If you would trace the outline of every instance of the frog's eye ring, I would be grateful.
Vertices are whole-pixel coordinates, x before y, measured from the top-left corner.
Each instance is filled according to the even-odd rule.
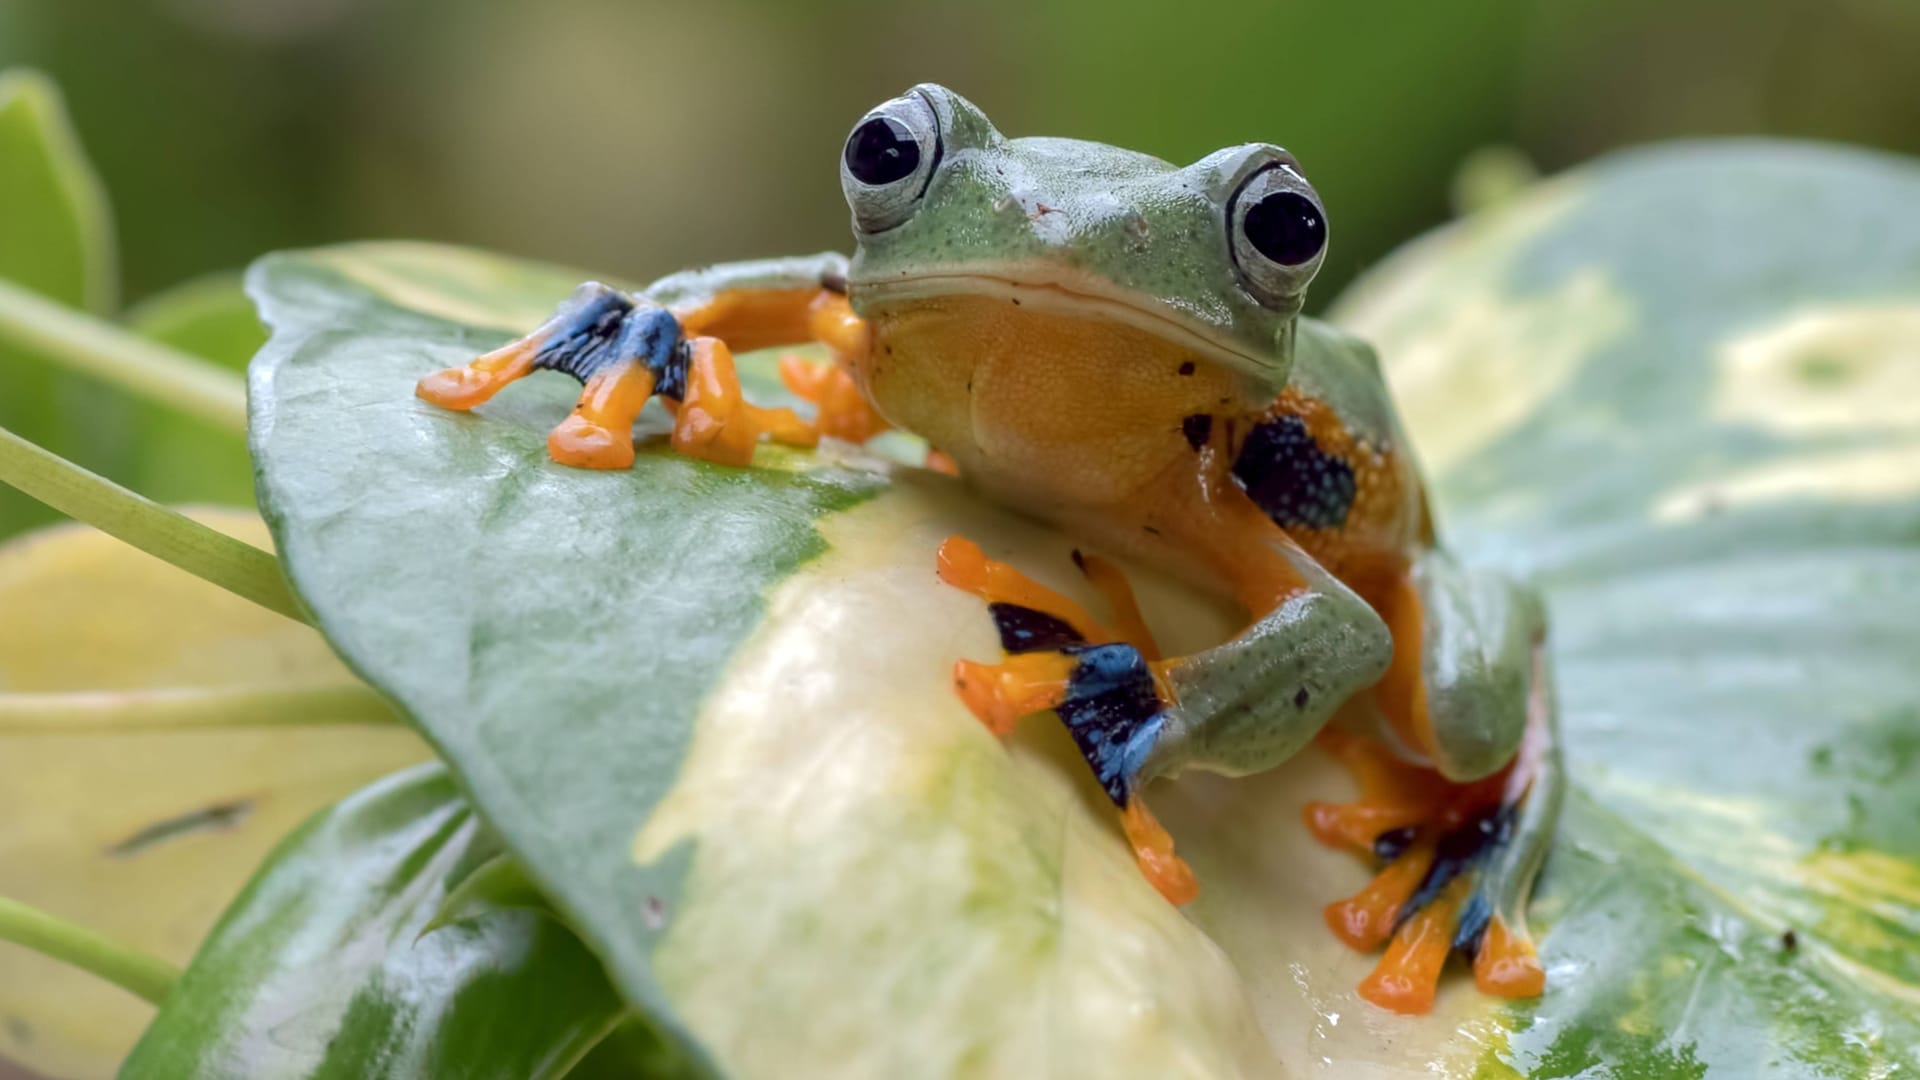
[[[1293,307],[1319,269],[1327,246],[1328,231],[1325,213],[1313,188],[1290,163],[1275,162],[1250,175],[1237,189],[1229,206],[1228,221],[1233,261],[1245,287],[1262,303],[1271,307]]]
[[[841,157],[842,188],[860,232],[877,233],[897,226],[911,216],[925,192],[942,153],[939,126],[931,105],[916,92],[885,103],[863,117],[850,134]]]

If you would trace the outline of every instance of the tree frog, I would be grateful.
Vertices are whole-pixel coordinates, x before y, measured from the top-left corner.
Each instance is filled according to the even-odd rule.
[[[1317,737],[1358,779],[1355,802],[1307,806],[1307,825],[1325,842],[1352,848],[1380,866],[1370,885],[1325,909],[1330,928],[1351,946],[1386,951],[1359,989],[1373,1003],[1400,1012],[1426,1011],[1449,953],[1469,958],[1482,991],[1514,997],[1541,993],[1545,977],[1525,925],[1526,901],[1558,816],[1562,778],[1544,662],[1542,605],[1522,586],[1457,564],[1438,545],[1418,474],[1372,350],[1299,310],[1325,254],[1329,229],[1320,198],[1292,154],[1263,142],[1223,149],[1185,166],[1090,141],[1004,137],[972,103],[937,85],[920,85],[861,117],[841,150],[840,176],[852,219],[854,253],[723,265],[670,276],[633,295],[589,283],[527,337],[419,382],[420,398],[467,411],[531,371],[562,370],[585,383],[577,406],[548,439],[554,461],[583,468],[625,468],[634,462],[633,421],[652,396],[674,413],[674,451],[744,467],[763,438],[807,447],[824,435],[860,442],[892,424],[923,436],[967,484],[1102,548],[1156,563],[1236,599],[1249,618],[1238,637],[1190,656],[1161,657],[1115,565],[1093,555],[1075,557],[1111,610],[1105,621],[957,536],[936,552],[941,578],[986,600],[1006,655],[994,662],[957,660],[954,689],[982,722],[1002,734],[1027,715],[1051,711],[1066,725],[1114,807],[1144,875],[1175,904],[1195,896],[1195,879],[1142,799],[1146,781],[1194,767],[1241,775],[1273,767]],[[745,401],[733,365],[734,352],[811,341],[826,345],[835,363],[782,362],[786,384],[817,407],[812,419]]]

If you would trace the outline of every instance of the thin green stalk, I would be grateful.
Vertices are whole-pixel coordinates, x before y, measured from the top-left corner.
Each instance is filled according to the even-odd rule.
[[[0,482],[213,584],[289,618],[305,622],[305,617],[289,590],[274,556],[160,505],[0,428]]]
[[[0,898],[0,941],[8,941],[94,974],[153,1004],[160,1004],[179,977],[179,970],[167,962],[71,924],[17,901]]]
[[[153,731],[254,727],[388,725],[399,723],[398,715],[380,694],[364,684],[338,684],[321,686],[159,688],[150,690],[0,693],[0,734]]]
[[[65,306],[9,282],[0,279],[0,343],[11,344],[143,397],[172,407],[231,431],[245,433],[247,425],[245,380],[222,367],[136,335],[113,324]]]

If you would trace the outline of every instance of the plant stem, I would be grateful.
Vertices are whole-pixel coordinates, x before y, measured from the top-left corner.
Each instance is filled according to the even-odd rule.
[[[15,345],[145,398],[159,402],[228,430],[244,434],[247,428],[246,390],[243,378],[204,360],[135,335],[113,324],[65,306],[9,282],[0,279],[0,342]]]
[[[0,428],[0,482],[217,586],[297,621],[307,621],[279,571],[276,557],[138,495]]]
[[[0,898],[0,941],[10,941],[61,962],[86,970],[158,1006],[179,977],[179,970],[167,962],[71,924],[17,901]]]
[[[0,693],[0,734],[153,731],[254,727],[388,725],[400,723],[397,715],[381,695],[363,683],[277,688],[239,686],[149,689],[145,690]]]

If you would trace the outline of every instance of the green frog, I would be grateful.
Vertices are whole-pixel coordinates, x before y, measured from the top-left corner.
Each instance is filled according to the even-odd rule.
[[[1320,198],[1293,155],[1263,142],[1222,149],[1184,167],[1098,142],[1004,137],[972,103],[940,86],[922,85],[876,107],[854,126],[839,161],[855,253],[729,264],[670,276],[634,295],[588,283],[527,337],[419,382],[418,396],[451,409],[470,410],[530,372],[558,369],[584,383],[578,405],[548,439],[554,461],[583,468],[624,469],[635,461],[633,421],[656,396],[673,413],[672,450],[728,466],[748,466],[763,439],[809,447],[825,436],[859,443],[892,426],[914,432],[936,448],[928,463],[1101,549],[1148,561],[1236,599],[1248,618],[1238,637],[1190,656],[1162,657],[1115,564],[1092,554],[1075,557],[1108,607],[1104,619],[956,536],[936,553],[942,580],[980,596],[999,630],[1004,656],[955,661],[954,691],[996,733],[1045,712],[1065,723],[1114,807],[1144,875],[1173,903],[1191,900],[1198,884],[1142,797],[1146,781],[1192,767],[1239,775],[1275,767],[1317,738],[1359,781],[1354,802],[1307,806],[1307,827],[1379,864],[1367,888],[1326,908],[1328,927],[1355,948],[1386,950],[1360,992],[1387,1010],[1425,1012],[1449,954],[1468,957],[1481,990],[1510,998],[1540,994],[1545,976],[1525,924],[1526,899],[1553,832],[1563,789],[1538,598],[1514,581],[1459,565],[1439,546],[1417,469],[1372,349],[1299,312],[1324,257],[1330,230]],[[746,400],[734,369],[734,353],[806,342],[824,344],[833,362],[782,361],[782,379],[813,407],[810,417]]]

